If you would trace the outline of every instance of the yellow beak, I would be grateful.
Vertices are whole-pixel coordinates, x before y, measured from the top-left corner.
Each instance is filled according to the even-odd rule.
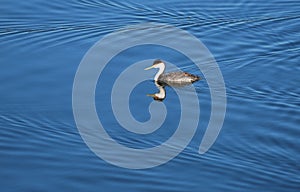
[[[153,66],[151,66],[146,68],[143,70],[148,70],[153,68]]]
[[[147,96],[154,97],[155,97],[155,94],[147,94]]]

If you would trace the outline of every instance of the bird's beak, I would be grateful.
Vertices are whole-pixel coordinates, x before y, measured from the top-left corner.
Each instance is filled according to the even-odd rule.
[[[154,97],[155,97],[155,94],[147,94],[147,96]]]
[[[153,66],[151,66],[146,68],[143,70],[148,70],[153,68]]]

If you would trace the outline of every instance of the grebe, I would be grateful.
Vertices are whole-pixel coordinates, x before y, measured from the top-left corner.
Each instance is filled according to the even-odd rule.
[[[197,76],[186,72],[182,72],[182,71],[168,73],[164,74],[164,71],[166,67],[164,62],[158,59],[153,62],[152,66],[149,67],[144,69],[145,70],[151,69],[154,68],[158,68],[159,70],[156,74],[154,78],[154,81],[159,83],[161,84],[165,84],[173,86],[174,85],[185,85],[193,83],[199,80],[201,78]]]

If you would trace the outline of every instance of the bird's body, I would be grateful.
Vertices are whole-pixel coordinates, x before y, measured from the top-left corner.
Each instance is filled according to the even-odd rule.
[[[186,72],[183,72],[180,71],[176,72],[172,72],[164,74],[162,74],[159,76],[157,81],[161,83],[172,84],[187,84],[192,83],[199,80],[199,77],[195,75],[190,74]]]
[[[164,73],[165,69],[165,64],[163,61],[159,60],[155,60],[152,66],[145,69],[146,70],[153,68],[158,68],[159,70],[153,79],[157,82],[161,84],[174,85],[185,85],[193,83],[199,80],[201,78],[197,76],[189,73],[180,71],[167,73],[166,74]]]

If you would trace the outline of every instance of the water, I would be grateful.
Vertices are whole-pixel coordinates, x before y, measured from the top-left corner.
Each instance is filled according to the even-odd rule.
[[[143,3],[139,1],[56,1],[43,2],[34,0],[24,1],[7,1],[3,0],[0,9],[1,68],[0,73],[0,155],[1,177],[0,182],[2,191],[150,191],[297,191],[300,187],[299,165],[300,155],[299,151],[300,121],[299,55],[300,3],[296,1],[226,1],[222,2],[204,1],[151,1]],[[209,89],[204,79],[194,84],[200,99],[201,112],[200,121],[196,134],[185,150],[168,163],[151,169],[135,170],[121,168],[110,164],[97,157],[87,146],[80,136],[75,123],[72,110],[72,87],[75,74],[81,60],[90,47],[104,36],[125,26],[146,22],[156,22],[169,24],[189,32],[201,40],[213,54],[222,72],[226,86],[227,98],[227,110],[223,128],[213,147],[203,155],[198,154],[198,148],[210,116],[210,100]],[[144,137],[138,137],[127,131],[122,130],[110,114],[104,119],[112,136],[125,146],[141,148],[154,146],[166,140],[174,131],[175,121],[170,119],[165,123],[168,129],[163,129]],[[148,106],[152,99],[144,95],[158,91],[152,81],[146,81],[136,87],[132,94],[134,105],[131,112],[140,122],[149,119]],[[121,66],[113,65],[106,77],[117,75],[123,67],[141,58],[145,59],[158,51],[149,53],[147,47],[141,47],[138,56],[120,56],[119,59],[125,63]],[[108,103],[101,99],[102,93],[106,98],[110,87],[97,85],[96,100],[98,114],[111,113]],[[177,97],[173,89],[167,88],[167,98],[163,101],[171,111],[167,114],[178,118],[180,108],[176,103]],[[193,64],[172,53],[162,55],[172,60],[183,70],[201,75]]]

